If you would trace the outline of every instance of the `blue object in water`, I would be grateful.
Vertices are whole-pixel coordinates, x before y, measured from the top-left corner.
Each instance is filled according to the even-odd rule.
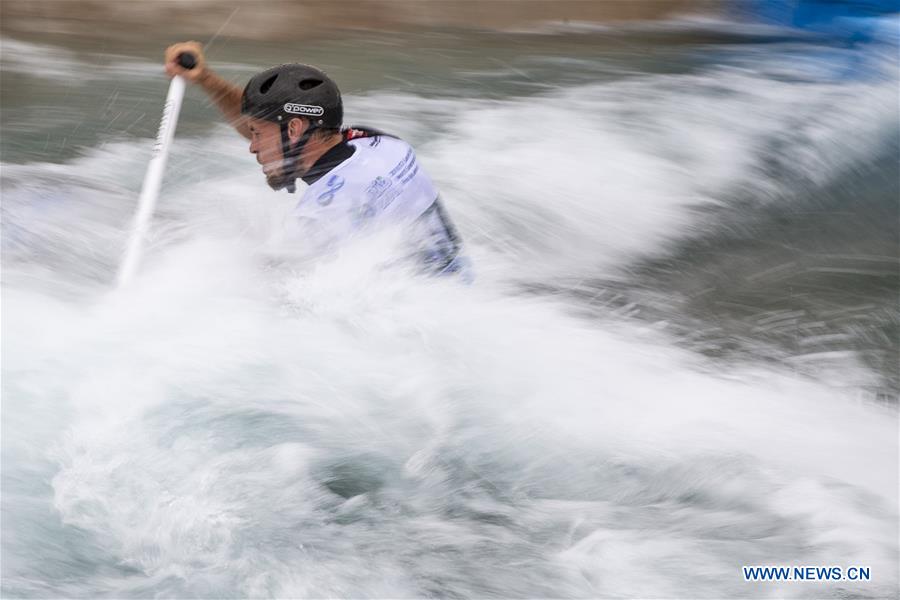
[[[805,30],[826,35],[849,43],[869,41],[883,29],[879,18],[900,12],[900,0],[749,0],[731,6],[743,17],[753,19],[759,22]]]

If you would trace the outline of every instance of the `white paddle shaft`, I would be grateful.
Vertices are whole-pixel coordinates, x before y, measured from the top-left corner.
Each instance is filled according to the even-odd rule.
[[[138,210],[134,222],[126,252],[118,273],[118,286],[122,287],[128,284],[133,277],[139,265],[142,251],[159,193],[160,187],[170,148],[172,143],[185,90],[185,81],[181,76],[175,76],[171,81],[151,160],[146,171],[140,196]]]

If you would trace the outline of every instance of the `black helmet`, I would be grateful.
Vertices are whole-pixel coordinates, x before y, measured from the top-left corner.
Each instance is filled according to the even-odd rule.
[[[242,114],[260,119],[278,122],[284,122],[296,117],[306,117],[312,126],[317,128],[340,129],[343,117],[342,101],[337,85],[323,72],[315,67],[295,63],[276,66],[254,76],[247,84],[242,94],[241,109]]]
[[[295,192],[295,180],[301,176],[299,159],[304,147],[314,132],[319,129],[340,129],[343,117],[342,101],[337,85],[323,72],[315,67],[296,63],[276,66],[254,76],[245,87],[241,101],[241,113],[246,116],[280,123],[284,168],[280,177],[269,180],[269,184],[275,189],[287,188],[289,192]],[[298,117],[306,118],[310,124],[296,144],[290,145],[288,131],[288,121]]]

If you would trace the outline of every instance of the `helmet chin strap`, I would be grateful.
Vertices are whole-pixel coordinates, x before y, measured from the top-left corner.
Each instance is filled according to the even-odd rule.
[[[288,129],[289,123],[283,120],[280,123],[283,158],[283,173],[276,182],[270,184],[273,189],[278,190],[284,188],[290,193],[294,193],[296,190],[295,180],[301,176],[300,169],[300,157],[304,148],[315,131],[318,128],[310,122],[306,130],[300,137],[296,143],[292,146],[290,142],[290,137]]]

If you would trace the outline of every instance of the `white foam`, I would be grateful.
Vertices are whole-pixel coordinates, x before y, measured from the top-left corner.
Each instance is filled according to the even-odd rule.
[[[294,276],[260,271],[251,243],[207,239],[170,249],[131,289],[75,309],[37,303],[26,293],[6,297],[7,314],[29,314],[29,321],[8,332],[19,352],[3,366],[9,373],[46,372],[52,363],[66,380],[65,410],[72,414],[63,443],[54,443],[59,469],[53,480],[55,506],[66,522],[90,532],[105,548],[161,585],[167,576],[191,579],[198,573],[243,594],[359,594],[372,588],[403,595],[432,567],[445,575],[473,568],[473,586],[487,577],[467,561],[431,553],[435,543],[467,553],[486,543],[482,522],[472,517],[449,518],[445,510],[502,515],[511,525],[489,529],[512,555],[536,553],[535,577],[504,575],[501,564],[483,556],[495,585],[515,591],[517,585],[568,585],[580,595],[661,594],[672,587],[696,595],[711,579],[684,576],[703,567],[724,593],[734,589],[721,579],[747,561],[745,539],[755,539],[757,551],[792,562],[817,563],[836,553],[871,566],[888,579],[896,550],[890,536],[896,501],[896,414],[847,401],[846,392],[761,372],[734,372],[730,381],[696,371],[702,363],[646,333],[639,342],[630,328],[610,332],[565,315],[553,301],[512,299],[489,287],[416,280],[395,269],[376,268],[378,247],[365,242]],[[356,468],[368,494],[346,501],[322,486],[341,464]],[[553,543],[540,549],[526,532],[544,527]],[[375,499],[380,496],[404,507],[401,521]],[[55,376],[29,390],[37,398],[53,390]],[[61,323],[42,336],[29,335],[37,323]],[[716,552],[702,549],[721,520]],[[682,570],[648,577],[671,560]],[[397,580],[376,582],[380,568]],[[655,504],[669,516],[645,514]],[[461,582],[451,589],[476,593]],[[610,576],[620,570],[633,575],[624,579]]]

